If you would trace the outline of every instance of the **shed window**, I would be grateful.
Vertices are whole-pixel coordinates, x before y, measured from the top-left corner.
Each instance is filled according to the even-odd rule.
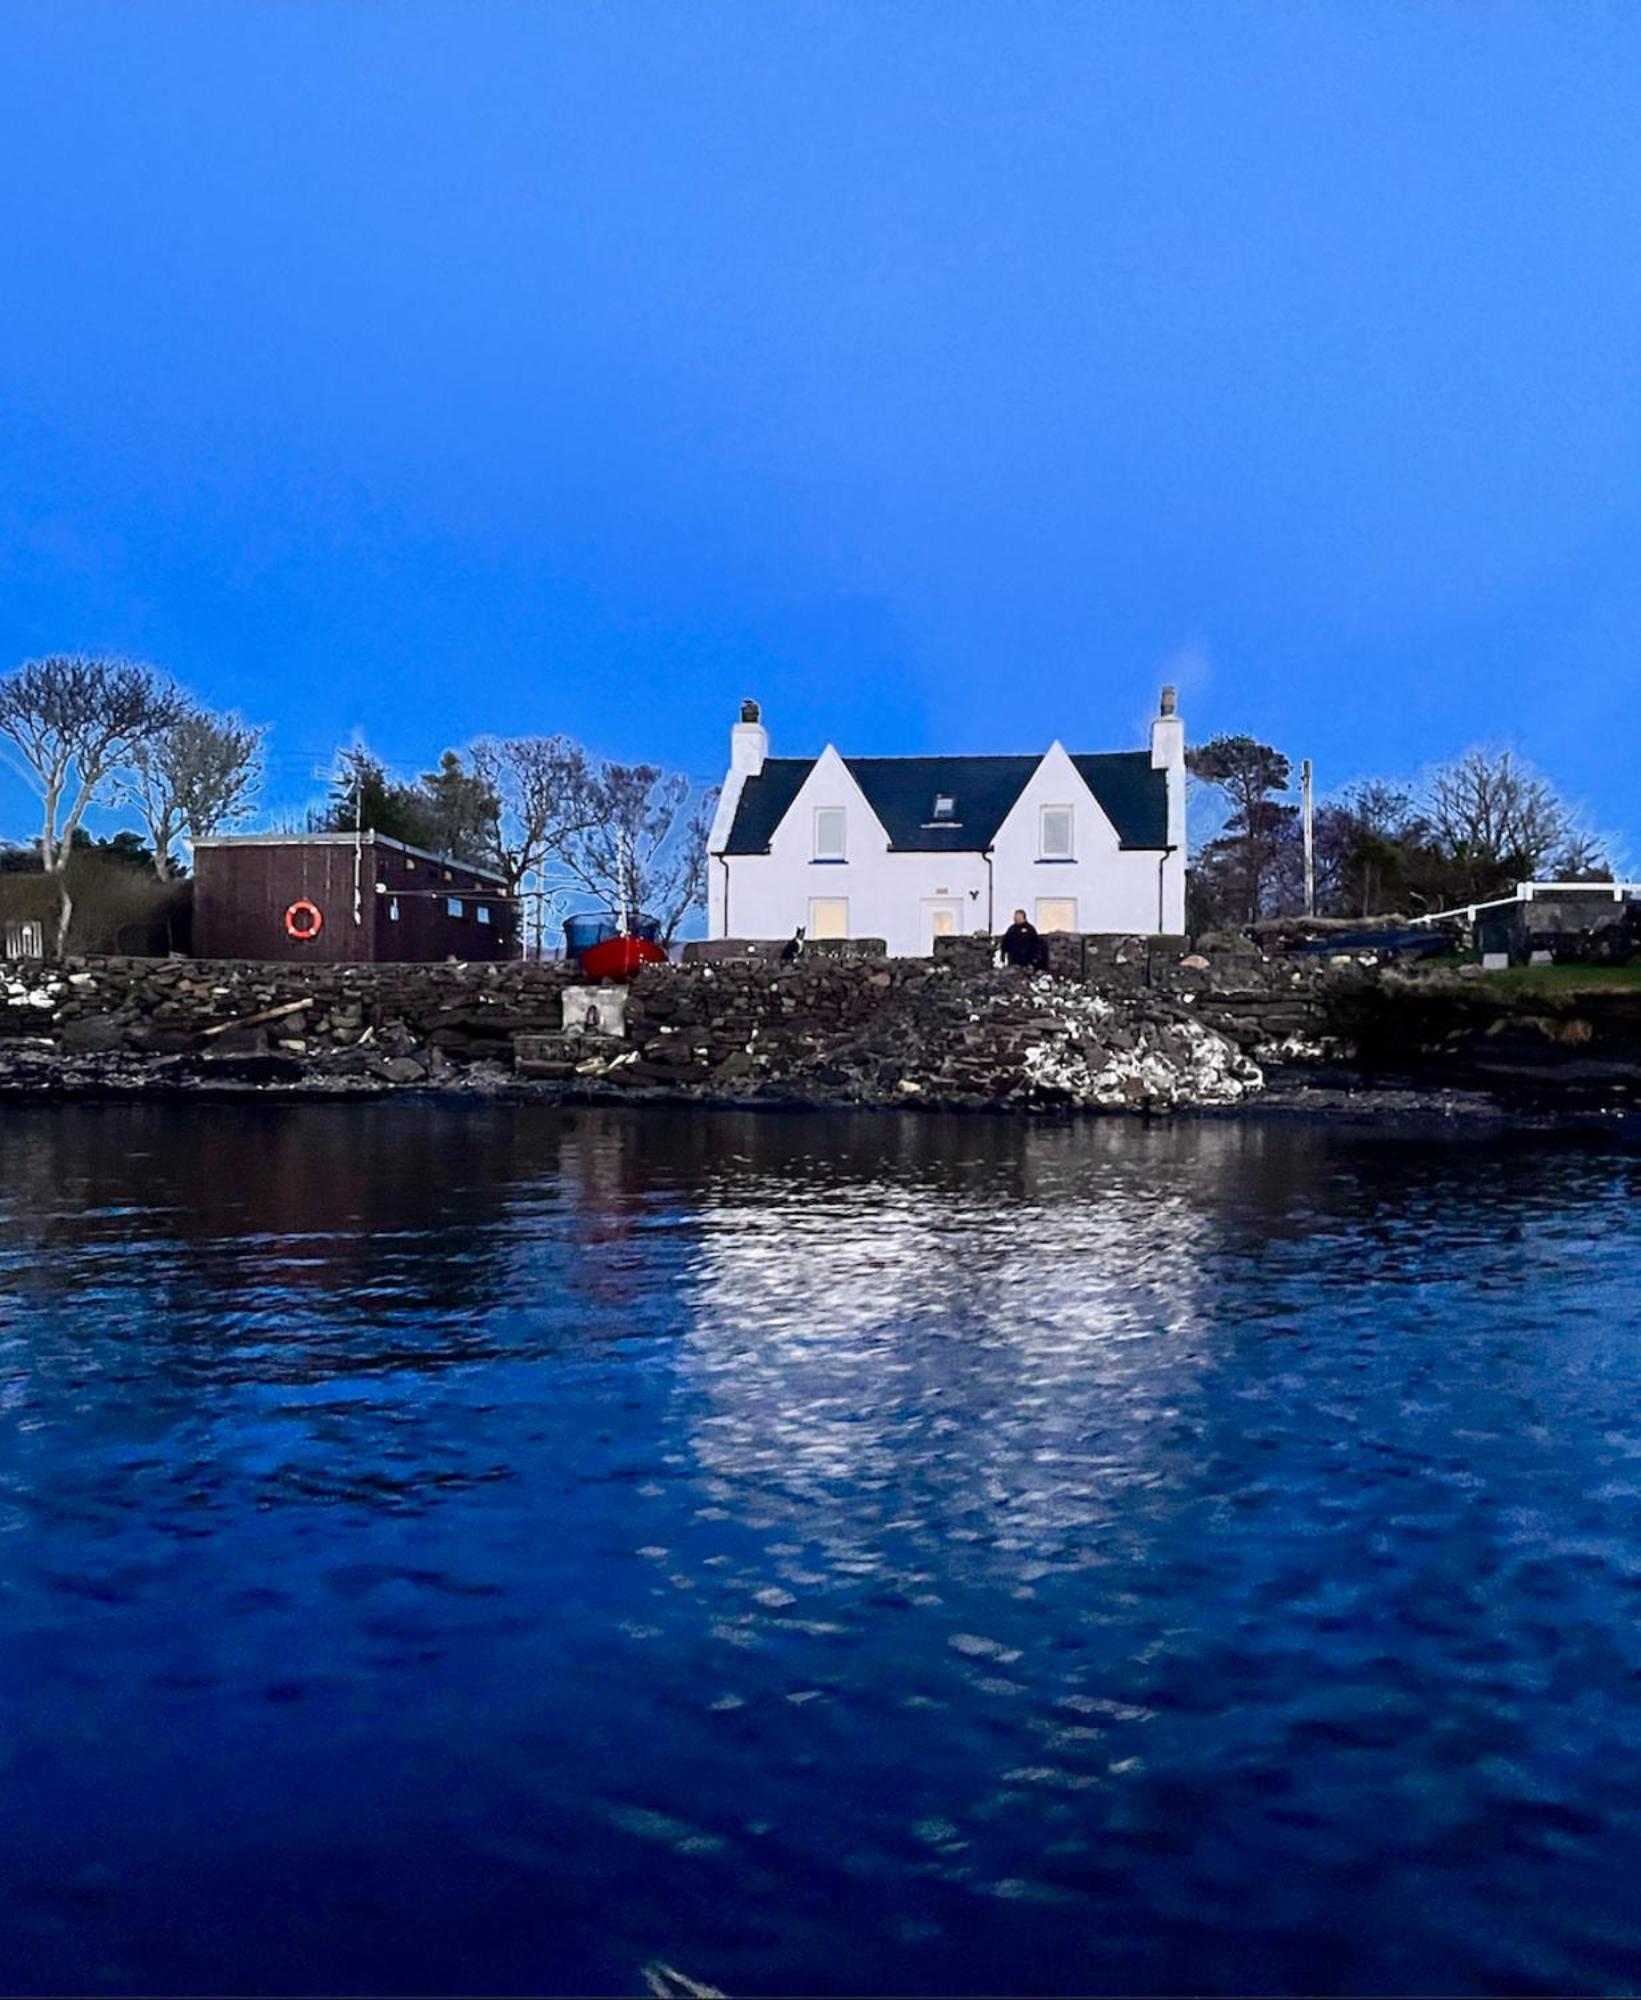
[[[1040,832],[1040,857],[1045,860],[1070,860],[1074,854],[1074,815],[1072,807],[1065,805],[1046,805],[1041,809]]]
[[[808,935],[815,939],[843,939],[849,936],[848,898],[812,898],[809,903]]]
[[[388,903],[388,916],[390,921],[397,923],[400,919],[400,905],[397,897],[391,897]]]
[[[846,854],[846,813],[843,807],[822,807],[816,809],[814,815],[814,856],[815,860],[842,861]]]
[[[476,906],[475,913],[476,919],[480,924],[489,925],[492,920],[492,914],[489,906],[481,904]]]
[[[447,915],[454,918],[463,918],[465,914],[465,906],[462,900],[456,897],[451,897],[446,900]]]

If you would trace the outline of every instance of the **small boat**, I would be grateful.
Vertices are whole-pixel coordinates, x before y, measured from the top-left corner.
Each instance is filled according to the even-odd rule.
[[[666,951],[652,939],[630,933],[617,933],[590,946],[579,957],[580,970],[586,978],[596,980],[629,980],[647,964],[663,964],[667,962]]]
[[[613,915],[580,914],[565,921],[566,954],[589,980],[630,980],[644,965],[667,963],[667,954],[659,939],[660,926],[655,919],[641,915],[631,922],[624,912]]]

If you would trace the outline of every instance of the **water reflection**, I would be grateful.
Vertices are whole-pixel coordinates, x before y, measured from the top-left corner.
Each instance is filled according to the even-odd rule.
[[[12,1987],[61,1990],[628,1990],[655,1955],[732,1990],[1458,1990],[1626,1984],[1640,1937],[1630,1911],[1641,1765],[1641,1425],[1636,1424],[1636,1160],[1598,1148],[1406,1144],[1247,1124],[1038,1126],[976,1120],[595,1115],[391,1105],[11,1109],[0,1126],[0,1789],[0,1930]]]

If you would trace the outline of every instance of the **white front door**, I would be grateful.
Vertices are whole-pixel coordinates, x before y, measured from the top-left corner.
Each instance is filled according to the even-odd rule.
[[[958,899],[925,899],[922,905],[921,950],[923,956],[932,956],[934,951],[934,939],[944,936],[962,935],[962,904]]]

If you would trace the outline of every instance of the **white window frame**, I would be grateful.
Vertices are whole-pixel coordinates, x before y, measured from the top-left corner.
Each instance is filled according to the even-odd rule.
[[[845,939],[849,938],[849,899],[845,897],[813,897],[809,899],[806,933],[808,938]],[[818,913],[823,910],[841,912],[841,928],[824,928]]]
[[[1038,897],[1036,904],[1036,929],[1042,934],[1076,933],[1078,925],[1077,897]],[[1050,922],[1046,913],[1051,910],[1063,910],[1069,913],[1069,921],[1064,923]]]
[[[816,806],[813,816],[813,859],[822,862],[841,862],[847,858],[847,809],[842,806]],[[835,844],[828,844],[823,837],[823,823],[829,826],[835,821],[836,827]]]
[[[453,896],[446,898],[446,906],[447,916],[457,919],[465,919],[466,915],[465,905],[462,898]]]
[[[1075,808],[1068,804],[1043,804],[1040,809],[1039,834],[1039,858],[1046,861],[1070,861],[1075,859]],[[1049,831],[1052,816],[1057,820],[1063,815],[1065,838],[1063,848],[1051,845]]]

